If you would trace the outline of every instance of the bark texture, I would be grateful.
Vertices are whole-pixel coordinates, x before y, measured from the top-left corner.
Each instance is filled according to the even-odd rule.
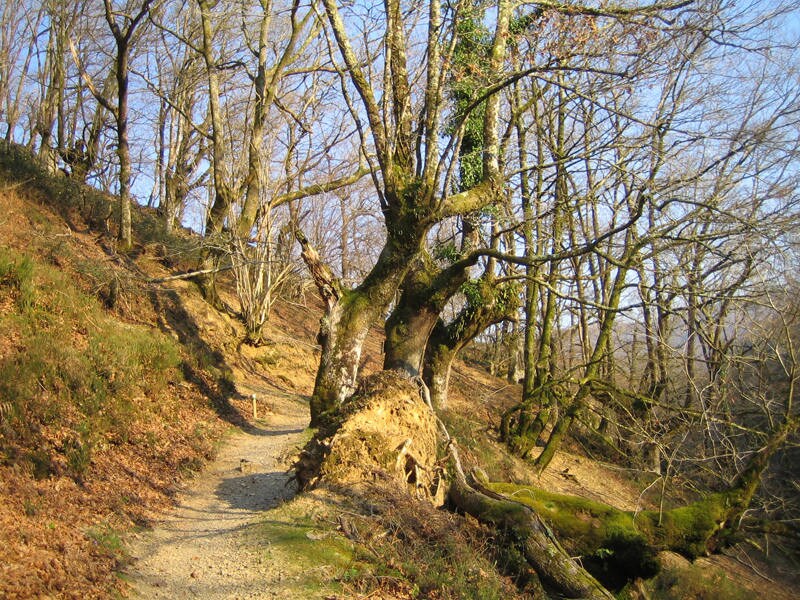
[[[509,537],[515,540],[525,558],[538,574],[543,582],[555,588],[559,593],[568,598],[582,598],[594,600],[610,600],[614,597],[593,577],[567,554],[553,534],[536,512],[529,507],[495,493],[474,477],[469,484],[460,468],[456,468],[456,477],[450,489],[449,498],[455,506],[485,523],[509,533]]]

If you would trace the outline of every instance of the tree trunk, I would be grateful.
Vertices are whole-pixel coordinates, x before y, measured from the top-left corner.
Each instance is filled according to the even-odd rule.
[[[565,412],[565,414],[559,416],[554,427],[548,438],[544,448],[534,461],[534,470],[539,476],[549,464],[560,446],[567,432],[571,426],[588,393],[582,393],[575,398]]]
[[[430,257],[425,252],[416,259],[403,280],[401,294],[396,306],[385,323],[385,344],[384,369],[388,370],[393,369],[406,371],[412,376],[418,376],[421,371],[426,346],[430,335],[438,319],[441,308],[441,302],[437,302],[436,296],[445,296],[432,289],[437,268]]]
[[[339,405],[354,391],[360,363],[362,349],[373,311],[358,310],[351,307],[362,303],[358,293],[350,292],[330,307],[321,321],[318,341],[322,348],[320,363],[316,376],[314,390],[311,400],[311,426],[317,425],[322,414],[333,409]]]
[[[439,318],[439,312],[428,305],[420,307],[416,310],[407,304],[403,304],[402,299],[385,324],[386,335],[384,363],[384,369],[388,370],[393,369],[406,371],[410,376],[416,376],[421,373],[425,352],[429,338]]]
[[[476,261],[460,261],[444,269],[439,269],[427,253],[423,253],[414,262],[403,281],[400,299],[385,324],[386,341],[385,346],[384,369],[396,369],[403,370],[414,376],[419,375],[423,369],[426,348],[442,311],[450,299],[469,278],[469,269]],[[462,251],[473,248],[476,232],[465,220]]]
[[[344,293],[339,282],[330,275],[330,269],[320,269],[318,256],[314,265],[307,241],[297,235],[305,258],[326,305],[326,321],[321,328],[323,352],[312,399],[312,422],[317,422],[321,414],[336,407],[348,390],[354,386],[361,346],[367,330],[391,303],[409,268],[421,252],[431,227],[445,218],[468,214],[480,209],[501,197],[498,126],[499,94],[493,93],[487,98],[483,126],[484,147],[481,183],[469,190],[448,196],[449,189],[439,190],[443,164],[437,157],[441,132],[437,118],[443,107],[439,86],[444,78],[437,63],[440,35],[436,4],[431,6],[428,28],[427,81],[424,94],[427,105],[422,108],[424,127],[415,126],[412,110],[412,84],[407,64],[404,16],[400,1],[390,0],[386,3],[385,42],[386,58],[381,102],[377,100],[369,78],[354,50],[337,1],[323,0],[330,27],[350,81],[355,87],[361,100],[374,147],[376,168],[380,169],[380,177],[374,177],[387,232],[386,242],[375,265],[361,284],[354,290]],[[489,72],[502,71],[513,4],[503,0],[498,7]]]
[[[122,251],[132,248],[131,213],[131,162],[128,135],[128,84],[130,43],[136,29],[148,12],[152,0],[143,0],[141,8],[135,16],[127,16],[129,23],[124,30],[118,25],[110,0],[104,0],[106,21],[115,39],[116,46],[115,72],[117,83],[117,104],[114,110],[117,127],[117,151],[120,164],[119,179],[119,226],[117,236]]]
[[[526,325],[523,348],[524,370],[522,399],[518,405],[504,415],[501,431],[502,438],[516,454],[526,458],[537,442],[539,437],[549,422],[555,399],[552,387],[554,366],[556,359],[552,340],[557,314],[557,297],[554,289],[560,276],[559,262],[550,261],[546,277],[550,288],[546,289],[535,281],[541,269],[539,265],[526,265],[526,285],[525,308]],[[544,187],[541,169],[536,169],[537,177],[532,191],[527,171],[526,130],[518,119],[515,124],[518,137],[518,153],[520,165],[525,173],[521,180],[524,220],[523,233],[526,256],[541,255],[544,251],[543,223],[537,219]],[[550,240],[558,244],[563,228],[563,213],[566,200],[566,181],[562,168],[557,174],[556,203],[553,209]],[[545,163],[545,139],[536,137],[536,157],[538,165]],[[520,105],[519,90],[515,87],[514,102]],[[540,118],[538,111],[534,104],[534,121],[538,123]],[[540,298],[544,309],[543,314],[537,318]],[[563,120],[563,111],[559,111],[559,118]],[[512,425],[512,418],[514,414],[518,415]],[[536,337],[537,326],[539,330],[538,341]]]
[[[582,598],[596,600],[610,600],[614,597],[593,577],[580,566],[567,554],[536,512],[519,502],[502,497],[475,480],[472,485],[468,484],[460,468],[456,468],[456,477],[450,488],[449,495],[450,501],[461,510],[483,522],[505,532],[509,540],[518,545],[521,552],[543,581],[556,588],[560,594],[568,598]]]
[[[47,74],[46,91],[39,112],[37,128],[41,137],[40,152],[47,168],[52,174],[57,171],[58,148],[54,147],[52,140],[53,132],[57,117],[64,103],[65,73],[66,38],[68,29],[68,16],[66,10],[58,11],[51,7],[48,11],[51,23],[51,31],[48,43],[45,66],[45,70]],[[63,142],[63,136],[58,136],[57,141],[59,145]]]
[[[318,340],[322,352],[311,401],[311,426],[319,425],[322,414],[336,409],[355,388],[363,343],[369,329],[383,313],[394,297],[397,288],[411,262],[419,250],[422,234],[417,239],[395,240],[389,239],[375,266],[359,288],[352,290],[344,290],[303,234],[297,229],[294,234],[302,249],[302,257],[309,269],[325,305],[325,313],[321,320]]]
[[[513,407],[504,414],[501,423],[501,437],[507,444],[512,452],[523,458],[527,458],[538,442],[540,436],[550,422],[553,415],[556,404],[554,397],[554,391],[548,388],[544,388],[537,391],[537,393],[528,395],[526,400]],[[538,410],[534,409],[538,404]]]
[[[132,223],[130,186],[131,188],[131,164],[128,134],[128,45],[119,42],[117,53],[117,73],[118,101],[116,118],[118,139],[118,155],[120,164],[119,179],[119,219],[118,240],[122,251],[129,250],[132,246]]]
[[[318,338],[322,351],[310,405],[312,426],[318,425],[323,414],[336,409],[355,389],[360,362],[363,343],[371,325],[375,323],[393,297],[393,290],[380,289],[368,290],[360,288],[346,292],[327,309],[321,321]],[[395,282],[401,277],[397,275]]]
[[[447,328],[440,320],[430,338],[425,356],[424,379],[429,388],[433,406],[438,409],[447,409],[449,381],[453,361],[458,351],[448,343],[449,339]]]
[[[634,243],[634,235],[633,230],[629,229],[626,234],[625,243],[626,250],[618,267],[613,283],[610,296],[607,303],[608,309],[604,314],[591,356],[583,371],[582,381],[574,395],[565,413],[560,416],[542,452],[534,461],[535,469],[539,475],[547,467],[555,454],[578,413],[583,407],[591,393],[592,382],[597,379],[603,364],[603,359],[610,346],[611,337],[627,274],[634,259],[638,254],[638,248]]]
[[[428,344],[425,352],[424,379],[431,391],[431,398],[434,405],[439,408],[446,408],[449,381],[452,364],[459,352],[477,336],[491,326],[504,320],[515,318],[519,305],[519,287],[508,282],[497,284],[489,274],[485,274],[483,278],[477,282],[473,290],[472,299],[450,324],[446,325],[439,319],[428,340]]]

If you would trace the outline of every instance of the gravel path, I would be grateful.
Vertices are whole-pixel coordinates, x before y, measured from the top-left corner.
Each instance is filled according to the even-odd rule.
[[[161,523],[151,530],[138,534],[130,543],[131,564],[125,572],[133,588],[133,596],[141,598],[164,598],[243,599],[274,598],[275,594],[269,590],[269,581],[276,577],[275,566],[265,559],[256,537],[249,532],[263,512],[292,497],[297,489],[289,481],[287,457],[298,444],[307,419],[307,415],[299,413],[274,419],[247,432],[239,432],[227,441],[216,460],[192,482],[191,487],[179,497],[179,506]]]

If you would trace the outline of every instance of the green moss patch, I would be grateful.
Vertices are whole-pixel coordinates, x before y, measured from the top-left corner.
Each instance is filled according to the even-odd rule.
[[[726,496],[722,494],[711,495],[692,504],[660,513],[655,511],[628,512],[584,498],[554,493],[533,487],[502,483],[490,484],[493,490],[516,500],[532,508],[548,522],[571,554],[581,556],[584,566],[606,585],[619,590],[629,579],[653,577],[659,570],[656,552],[663,549],[676,551],[692,559],[706,553],[710,538],[718,531],[726,511]]]
[[[685,506],[661,512],[649,511],[632,512],[619,510],[608,505],[583,498],[549,492],[535,487],[501,483],[490,484],[493,490],[523,503],[534,509],[556,529],[562,538],[569,538],[575,552],[586,554],[601,548],[611,539],[643,540],[656,549],[670,549],[692,559],[707,553],[707,547],[712,536],[719,531],[728,510],[728,496],[724,494],[713,494]]]
[[[323,598],[341,594],[343,589],[342,583],[364,567],[356,558],[356,553],[351,542],[335,530],[331,523],[324,519],[317,519],[312,514],[304,512],[308,504],[307,499],[289,503],[269,512],[269,518],[259,523],[252,532],[257,539],[257,545],[263,548],[264,559],[273,565],[275,571],[269,584],[272,589],[285,597]]]

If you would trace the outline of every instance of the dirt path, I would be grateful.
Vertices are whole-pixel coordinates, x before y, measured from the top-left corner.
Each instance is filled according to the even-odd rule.
[[[273,598],[268,582],[276,576],[275,565],[265,561],[256,536],[250,534],[263,513],[295,495],[295,488],[286,472],[292,451],[300,442],[301,434],[307,422],[307,413],[295,403],[288,412],[270,416],[249,432],[239,432],[227,440],[218,457],[190,486],[179,498],[179,506],[162,522],[153,529],[137,535],[130,543],[131,564],[125,571],[134,591],[132,596],[143,598],[169,598],[238,599]]]

